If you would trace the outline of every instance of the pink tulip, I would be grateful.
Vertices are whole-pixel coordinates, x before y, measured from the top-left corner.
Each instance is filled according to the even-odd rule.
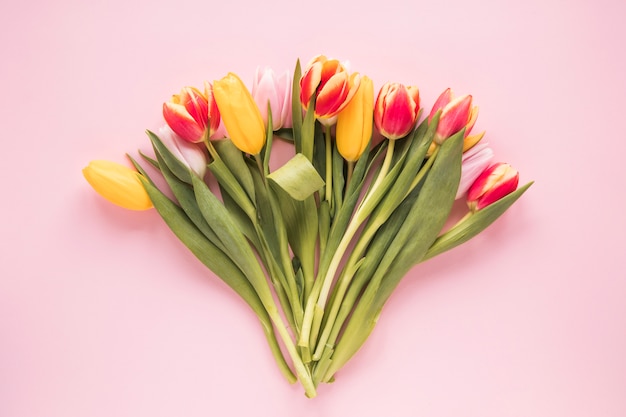
[[[272,116],[272,130],[274,131],[292,126],[292,118],[291,120],[292,106],[291,102],[292,94],[292,78],[287,71],[278,78],[273,70],[268,68],[261,69],[257,67],[251,93],[260,110],[265,125],[267,126],[268,122],[268,102],[270,107]]]
[[[336,121],[338,113],[349,103],[359,87],[360,83],[360,77],[358,73],[349,74],[344,65],[335,59],[329,59],[322,55],[312,59],[306,67],[300,82],[301,91],[300,96],[300,100],[304,108],[306,109],[312,96],[316,93],[315,114],[316,118],[325,126],[332,126]]]
[[[490,164],[494,155],[493,151],[487,143],[480,143],[464,153],[462,157],[461,178],[459,187],[455,199],[458,199],[464,196],[469,188],[477,178]]]
[[[433,106],[428,119],[430,121],[437,111],[442,110],[439,121],[434,140],[436,143],[441,144],[449,137],[460,131],[461,129],[465,128],[465,138],[469,134],[474,125],[478,115],[478,107],[472,107],[472,95],[466,95],[455,98],[450,88],[447,88],[439,97]]]
[[[193,171],[201,178],[205,176],[207,168],[207,157],[205,151],[198,145],[182,139],[168,126],[164,126],[159,129],[158,136],[171,153],[181,162],[191,169]]]
[[[416,123],[420,106],[419,89],[414,86],[405,87],[402,83],[386,83],[379,92],[374,109],[374,122],[377,129],[381,134],[391,140],[399,139],[407,135],[414,127]]]
[[[519,173],[507,163],[497,163],[492,165],[481,173],[476,180],[468,190],[467,201],[469,207],[472,212],[477,211],[497,201],[516,190],[519,178]]]

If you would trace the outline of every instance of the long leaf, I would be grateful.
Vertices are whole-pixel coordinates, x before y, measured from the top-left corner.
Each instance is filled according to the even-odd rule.
[[[382,258],[376,270],[345,329],[344,333],[336,347],[333,356],[333,361],[324,379],[330,378],[362,345],[373,329],[382,307],[403,276],[413,263],[415,257],[421,258],[429,248],[446,221],[453,204],[460,177],[462,146],[462,135],[446,140],[437,156],[412,207]]]
[[[494,222],[498,218],[514,203],[523,195],[534,182],[530,182],[505,197],[473,214],[468,218],[457,226],[438,237],[429,249],[424,257],[419,261],[424,261],[451,249],[469,240],[479,234]]]
[[[253,287],[240,270],[224,253],[207,239],[194,225],[180,208],[159,190],[147,179],[142,179],[143,184],[156,209],[169,227],[181,241],[199,260],[219,277],[241,297],[252,309],[260,320],[271,350],[281,371],[290,382],[295,382],[296,378],[286,362],[276,338],[271,320],[268,313]]]

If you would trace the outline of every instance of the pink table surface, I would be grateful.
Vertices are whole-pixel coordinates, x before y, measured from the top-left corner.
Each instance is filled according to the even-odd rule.
[[[509,2],[491,0],[428,2],[286,1],[58,1],[3,2],[0,8],[2,95],[2,232],[0,261],[0,417],[197,416],[625,416],[626,412],[626,277],[624,197],[624,98],[626,94],[625,3],[617,0],[583,1],[536,0]],[[85,183],[80,170],[92,159],[124,160],[124,153],[150,149],[143,130],[161,126],[161,103],[185,85],[200,85],[234,71],[250,84],[257,64],[292,70],[297,57],[305,61],[319,53],[350,60],[353,69],[370,76],[378,89],[387,80],[419,85],[426,109],[445,87],[473,95],[481,110],[476,129],[485,130],[498,159],[512,163],[521,173],[521,182],[537,182],[509,212],[476,240],[413,269],[393,295],[368,343],[338,376],[335,384],[322,386],[315,401],[304,398],[300,387],[287,384],[277,369],[253,314],[225,285],[196,261],[162,223],[156,212],[131,213],[106,203]]]

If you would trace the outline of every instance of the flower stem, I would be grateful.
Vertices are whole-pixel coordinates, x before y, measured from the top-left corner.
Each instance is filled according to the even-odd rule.
[[[389,170],[393,156],[395,142],[390,140],[387,152],[379,173],[374,183],[357,209],[335,251],[326,272],[322,272],[323,276],[320,289],[317,294],[314,293],[308,298],[304,316],[302,329],[303,331],[302,339],[308,339],[311,350],[315,350],[317,345],[317,337],[319,333],[324,312],[329,293],[340,263],[352,239],[362,224],[373,210],[378,200],[373,198]]]
[[[325,198],[330,204],[332,199],[332,142],[330,130],[330,126],[324,126],[325,138],[326,160],[326,179]]]
[[[262,159],[261,158],[260,153],[254,155],[255,161],[256,159],[257,166],[266,188],[267,188],[267,179],[266,177]]]
[[[351,180],[353,174],[355,163],[354,161],[347,161],[347,166],[346,185],[345,183],[346,188],[347,188]]]
[[[299,380],[305,391],[306,396],[313,399],[316,395],[316,389],[309,371],[300,357],[292,339],[276,308],[267,308],[266,306],[269,315],[275,325],[277,330],[292,361]]]
[[[439,150],[441,146],[437,145],[425,164],[422,167],[417,174],[415,178],[412,182],[406,194],[407,196],[415,188],[424,177],[429,170],[433,164]]]

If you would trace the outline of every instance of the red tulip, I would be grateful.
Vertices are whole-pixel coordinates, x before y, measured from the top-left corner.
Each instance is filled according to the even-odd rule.
[[[205,94],[192,87],[184,87],[179,95],[173,95],[170,101],[163,103],[163,115],[167,123],[174,132],[182,138],[190,142],[198,143],[204,140],[205,136],[208,137],[218,127],[220,120],[219,112],[213,97],[211,84],[205,83]]]
[[[447,88],[439,97],[433,106],[428,119],[430,121],[437,111],[442,110],[435,136],[435,142],[439,144],[443,143],[447,138],[465,128],[465,138],[469,134],[474,125],[478,115],[478,107],[472,107],[472,95],[466,95],[455,98],[450,88]]]
[[[516,190],[519,178],[519,173],[507,163],[497,163],[492,165],[480,174],[476,180],[468,190],[467,201],[470,210],[474,212],[479,210],[497,201]]]
[[[414,127],[416,123],[420,106],[419,89],[414,86],[405,87],[402,83],[387,83],[381,88],[376,101],[374,113],[374,122],[377,129],[381,134],[391,140],[394,140],[406,136]]]

